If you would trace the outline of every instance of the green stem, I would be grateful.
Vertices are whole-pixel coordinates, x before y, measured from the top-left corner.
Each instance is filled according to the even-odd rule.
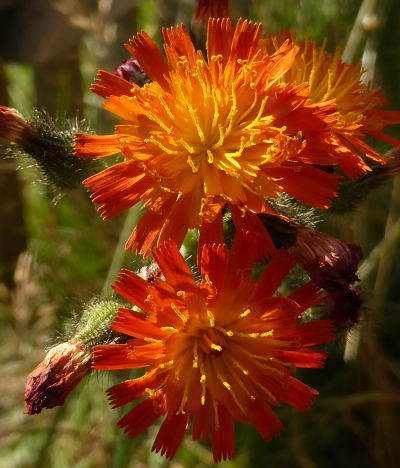
[[[110,286],[117,276],[122,266],[126,251],[125,250],[125,244],[133,228],[137,223],[139,218],[141,209],[140,205],[137,205],[129,210],[122,228],[118,242],[114,252],[111,264],[108,271],[107,276],[102,289],[101,295],[101,299],[111,299],[114,294]]]
[[[344,62],[352,62],[356,56],[357,50],[364,35],[365,31],[363,25],[363,21],[366,16],[373,13],[377,4],[377,0],[364,0],[360,7],[355,21],[347,42],[342,55]]]
[[[390,253],[390,251],[400,238],[400,218],[390,229],[385,235],[384,239],[378,244],[374,248],[369,255],[361,264],[358,273],[361,281],[365,280],[372,272],[376,267],[380,261],[380,259]]]

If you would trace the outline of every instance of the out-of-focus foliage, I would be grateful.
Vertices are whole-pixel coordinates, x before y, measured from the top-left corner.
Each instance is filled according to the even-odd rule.
[[[93,468],[102,467],[213,467],[209,447],[186,440],[171,464],[150,451],[156,428],[132,441],[117,430],[116,422],[123,412],[111,410],[106,400],[105,389],[128,376],[121,372],[120,378],[103,373],[94,373],[71,394],[65,406],[34,416],[26,416],[23,401],[25,377],[43,357],[47,346],[62,339],[64,321],[76,321],[84,304],[94,296],[100,295],[119,237],[123,216],[107,222],[102,222],[84,189],[71,192],[55,205],[51,204],[52,195],[40,182],[34,167],[15,172],[18,162],[0,157],[0,181],[3,197],[0,207],[0,389],[0,465],[8,468],[63,467]],[[360,325],[328,347],[330,356],[324,369],[307,373],[303,380],[321,392],[310,412],[303,415],[284,407],[278,411],[287,431],[267,444],[250,426],[237,427],[236,459],[228,464],[236,468],[259,466],[315,468],[378,467],[387,468],[399,466],[400,454],[399,392],[400,266],[399,216],[400,212],[400,184],[400,180],[388,182],[370,195],[354,213],[341,217],[324,218],[320,226],[328,233],[363,246],[365,260],[362,288],[366,305]],[[35,105],[53,114],[86,117],[99,133],[111,131],[115,121],[101,109],[101,99],[89,92],[89,87],[99,67],[113,71],[128,55],[122,45],[138,30],[144,29],[157,40],[161,40],[160,27],[190,22],[195,0],[148,1],[130,0],[8,0],[0,3],[0,104],[14,106],[28,117]],[[353,58],[372,65],[375,79],[381,84],[394,109],[400,109],[400,15],[397,0],[368,1],[352,0],[288,0],[248,1],[230,0],[233,19],[243,16],[263,23],[265,32],[278,31],[282,28],[297,29],[299,39],[307,34],[319,43],[327,36],[327,49],[333,51],[337,45],[345,48],[361,5],[369,4],[371,16],[361,27]],[[126,254],[124,264],[132,267],[132,254]],[[399,129],[392,129],[391,134],[400,138]]]

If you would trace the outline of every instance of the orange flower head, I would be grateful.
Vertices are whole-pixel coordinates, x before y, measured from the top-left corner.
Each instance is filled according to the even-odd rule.
[[[101,71],[93,90],[107,99],[103,106],[123,119],[113,135],[99,136],[77,134],[76,140],[76,156],[98,158],[122,152],[126,160],[84,181],[104,219],[108,219],[143,201],[147,209],[128,241],[127,248],[148,256],[155,245],[170,238],[180,246],[189,228],[201,227],[200,244],[223,241],[222,211],[228,204],[237,229],[249,229],[258,235],[262,256],[272,252],[273,245],[257,215],[261,213],[275,214],[265,199],[276,198],[283,192],[313,207],[327,208],[335,192],[337,177],[329,171],[322,170],[323,166],[341,165],[344,169],[359,165],[359,154],[349,152],[335,136],[339,118],[334,101],[318,103],[310,101],[308,83],[282,83],[281,77],[290,72],[299,49],[288,39],[272,54],[266,53],[260,45],[261,26],[242,20],[233,29],[230,19],[211,19],[208,25],[207,60],[201,51],[196,51],[184,26],[164,31],[166,59],[146,33],[137,34],[127,46],[152,82],[140,87],[111,74]]]
[[[296,42],[299,51],[291,68],[280,79],[281,84],[296,82],[301,83],[307,83],[309,87],[309,97],[315,103],[321,103],[331,100],[335,102],[338,117],[331,138],[338,146],[342,155],[340,165],[349,177],[355,177],[371,169],[360,156],[360,153],[379,163],[385,163],[385,159],[361,139],[366,136],[372,136],[394,146],[400,146],[400,141],[389,136],[382,132],[383,127],[400,123],[400,112],[394,111],[382,110],[388,103],[384,95],[380,93],[377,86],[371,88],[370,83],[363,82],[363,72],[358,65],[342,62],[340,47],[333,55],[325,50],[326,40],[321,48],[307,38],[303,41]],[[288,40],[296,41],[296,34],[283,30],[279,35],[271,34],[260,40],[262,49],[269,54],[273,54]]]
[[[123,270],[114,287],[116,291],[145,313],[121,308],[111,328],[132,337],[126,344],[105,345],[94,347],[94,368],[108,370],[146,368],[145,374],[141,377],[123,382],[107,390],[114,408],[145,398],[118,422],[130,438],[134,438],[163,415],[165,418],[152,448],[169,458],[173,458],[187,430],[192,426],[192,439],[208,441],[211,432],[213,454],[215,461],[234,457],[234,421],[242,423],[251,422],[266,441],[284,429],[270,407],[286,403],[305,412],[317,392],[290,375],[298,368],[320,368],[327,353],[310,347],[333,340],[332,321],[301,322],[299,318],[305,310],[321,301],[320,290],[310,282],[285,298],[274,293],[288,272],[296,263],[295,258],[280,250],[267,266],[258,281],[250,279],[258,244],[249,236],[237,235],[228,259],[225,244],[204,245],[200,266],[201,282],[195,283],[190,269],[171,240],[155,249],[154,256],[165,278],[149,283],[130,271]]]

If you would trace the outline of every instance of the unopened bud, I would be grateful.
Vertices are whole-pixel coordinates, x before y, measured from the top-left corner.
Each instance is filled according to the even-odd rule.
[[[339,289],[344,288],[358,280],[356,273],[360,261],[362,257],[362,252],[360,247],[305,227],[295,227],[293,232],[294,236],[294,245],[288,249],[292,253],[298,258],[301,265],[308,274],[314,283],[328,292],[334,292]]]
[[[153,283],[159,278],[165,281],[165,278],[161,271],[156,264],[152,265],[148,265],[144,266],[138,271],[138,275],[142,278],[150,283]]]
[[[197,0],[197,5],[194,13],[192,19],[191,26],[196,38],[200,39],[205,38],[207,32],[208,22],[209,18],[230,18],[230,15],[228,5],[228,0]]]
[[[376,188],[387,180],[400,174],[400,147],[394,147],[384,155],[387,157],[386,164],[371,164],[371,171],[355,179],[351,179],[343,178],[338,190],[338,196],[332,200],[329,212],[336,214],[341,214],[349,212],[353,210],[363,201],[370,191]]]
[[[142,87],[145,83],[149,81],[149,79],[139,64],[139,62],[134,58],[132,57],[124,60],[122,65],[114,69],[114,74],[130,82]]]
[[[51,348],[43,360],[29,375],[26,380],[25,401],[29,415],[38,414],[45,408],[54,408],[52,407],[63,405],[66,398],[82,379],[89,371],[91,367],[91,349],[82,343],[71,340]]]
[[[329,319],[333,320],[336,326],[349,328],[356,324],[360,319],[362,304],[362,298],[359,290],[352,285],[339,289],[332,293],[328,293],[325,305],[326,314]]]
[[[0,140],[7,153],[15,157],[19,157],[23,167],[25,161],[29,155],[29,166],[33,159],[42,176],[42,181],[52,186],[56,193],[62,194],[66,191],[75,188],[82,187],[82,180],[102,170],[102,164],[97,160],[77,158],[73,155],[74,145],[74,132],[82,130],[89,131],[84,122],[64,120],[53,120],[44,112],[35,112],[32,120],[27,121],[17,110],[0,105]]]
[[[25,403],[28,409],[28,415],[39,414],[43,409],[63,405],[66,398],[91,369],[91,349],[93,345],[104,344],[121,340],[121,336],[108,327],[117,314],[120,304],[112,301],[92,301],[84,310],[75,331],[74,337],[68,341],[52,347],[43,360],[29,375],[26,380]]]
[[[15,109],[3,106],[0,106],[0,140],[4,143],[16,143],[22,145],[27,139],[31,133],[33,129],[32,124],[30,123]]]

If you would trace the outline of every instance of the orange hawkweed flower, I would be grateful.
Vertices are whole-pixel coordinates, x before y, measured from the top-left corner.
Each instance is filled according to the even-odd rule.
[[[156,279],[154,283],[149,283],[130,271],[123,270],[113,289],[145,313],[121,308],[111,328],[134,338],[123,344],[98,346],[94,348],[94,368],[107,370],[147,368],[144,376],[121,383],[108,390],[112,405],[116,408],[142,398],[146,398],[123,417],[118,424],[132,439],[162,416],[166,416],[152,448],[169,458],[173,458],[187,430],[192,426],[192,439],[208,441],[211,432],[213,454],[215,461],[234,457],[234,421],[252,423],[266,441],[284,429],[270,407],[286,403],[304,412],[318,392],[291,376],[296,368],[320,368],[326,356],[326,352],[310,348],[315,345],[334,340],[332,321],[318,321],[303,323],[298,319],[305,310],[321,301],[320,290],[310,282],[287,297],[274,294],[287,273],[297,263],[295,258],[281,249],[267,266],[258,281],[250,279],[258,244],[249,236],[237,235],[228,260],[225,244],[205,245],[199,267],[202,279],[197,285],[190,270],[173,241],[164,243],[154,251],[154,256],[166,280]]]
[[[143,32],[132,39],[128,47],[152,82],[141,87],[106,72],[100,72],[92,91],[108,99],[103,106],[123,119],[113,135],[99,136],[77,134],[76,140],[76,156],[98,158],[122,152],[126,160],[84,181],[104,219],[109,219],[143,200],[147,209],[125,246],[147,256],[156,244],[171,238],[180,246],[189,228],[201,227],[200,245],[211,241],[222,242],[223,235],[221,211],[228,203],[237,229],[250,229],[259,234],[265,255],[273,250],[272,243],[256,213],[274,213],[266,201],[266,197],[277,198],[283,191],[308,205],[327,209],[330,197],[335,195],[336,177],[319,167],[325,165],[344,164],[341,151],[331,139],[331,127],[338,122],[334,102],[316,104],[309,99],[307,83],[281,85],[278,80],[293,66],[298,48],[288,40],[271,56],[260,49],[261,26],[240,20],[234,29],[229,19],[210,19],[208,28],[207,61],[201,51],[196,51],[184,26],[163,31],[167,61],[149,36]]]
[[[279,35],[271,34],[261,39],[260,43],[263,50],[270,54],[275,53],[288,40],[294,41],[299,48],[299,52],[296,57],[292,66],[279,80],[282,85],[294,82],[301,83],[307,83],[309,87],[309,97],[315,103],[321,103],[333,99],[338,111],[337,118],[331,138],[333,143],[338,145],[342,154],[340,165],[347,175],[352,178],[371,169],[360,156],[360,153],[375,161],[385,163],[385,158],[370,147],[362,138],[366,136],[372,136],[394,146],[400,146],[400,141],[382,132],[383,128],[389,125],[400,123],[400,111],[381,110],[389,104],[384,95],[380,93],[378,85],[371,89],[370,83],[364,83],[362,79],[363,72],[360,68],[360,64],[356,65],[342,61],[339,47],[333,56],[325,50],[326,40],[321,48],[317,46],[315,42],[308,39],[296,42],[296,33],[283,30]]]

